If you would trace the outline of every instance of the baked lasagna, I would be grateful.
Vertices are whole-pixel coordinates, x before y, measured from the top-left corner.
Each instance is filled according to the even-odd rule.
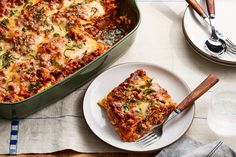
[[[162,123],[165,119],[175,108],[176,104],[166,90],[162,88],[159,84],[153,82],[153,79],[148,76],[144,70],[140,69],[133,73],[122,83],[117,87],[112,90],[107,96],[98,102],[99,105],[103,107],[106,111],[109,119],[111,123],[115,128],[116,132],[119,134],[120,138],[124,141],[130,142],[135,141],[151,130],[153,125]]]
[[[95,59],[102,54],[129,32],[132,28],[132,20],[125,14],[118,11],[120,6],[119,0],[1,0],[0,3],[0,102],[18,102],[30,97],[62,80],[69,75],[75,72],[79,69]]]

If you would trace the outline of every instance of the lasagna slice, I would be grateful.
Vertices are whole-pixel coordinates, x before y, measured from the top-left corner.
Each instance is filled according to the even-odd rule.
[[[107,96],[97,103],[106,110],[108,116],[111,123],[115,128],[116,131],[119,135],[123,141],[131,142],[135,141],[151,130],[153,125],[161,123],[175,108],[176,104],[166,90],[162,88],[159,84],[153,82],[152,78],[149,77],[144,70],[139,69],[133,73],[122,83],[117,87],[112,90]]]

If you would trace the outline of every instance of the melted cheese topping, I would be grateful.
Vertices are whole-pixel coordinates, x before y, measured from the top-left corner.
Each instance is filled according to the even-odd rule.
[[[150,104],[151,103],[145,102],[141,102],[141,104],[139,106],[140,111],[142,116],[145,117],[146,117],[147,113],[146,112]]]
[[[36,5],[41,6],[38,8],[46,8],[45,14],[49,20],[44,22],[49,23],[49,26],[44,26],[44,30],[49,29],[47,28],[51,28],[54,30],[50,34],[53,41],[53,37],[57,35],[61,36],[65,36],[67,32],[66,28],[62,25],[55,23],[51,22],[51,17],[55,14],[60,11],[64,11],[74,5],[80,4],[81,8],[79,13],[85,18],[89,20],[91,18],[103,16],[105,14],[105,10],[102,5],[100,1],[95,1],[77,0],[65,0],[62,5],[62,7],[58,10],[54,8],[52,9],[48,8],[48,3],[40,0],[30,0],[27,4],[15,7],[12,11],[14,11],[14,15],[10,17],[2,17],[1,20],[7,19],[7,27],[12,29],[9,33],[16,31],[20,31],[20,33],[27,31],[26,34],[32,34],[36,35],[34,42],[31,48],[32,52],[29,56],[36,56],[38,48],[41,43],[50,42],[51,39],[42,35],[43,33],[38,34],[33,31],[29,30],[23,26],[19,27],[16,26],[16,22],[21,14],[21,10],[23,10],[27,7],[35,7]],[[66,56],[66,60],[65,57],[57,62],[64,63],[70,59],[82,58],[83,53],[90,53],[96,50],[98,47],[97,41],[88,36],[85,36],[85,42],[84,42],[76,47],[71,46],[74,48],[67,47],[70,43],[65,44],[59,48],[62,50],[58,50]],[[7,42],[1,41],[0,44],[1,49],[5,49],[0,51],[0,56],[2,56],[6,51],[11,48],[11,44]],[[13,74],[11,74],[11,70],[14,65],[12,64],[6,68],[4,68],[2,62],[0,62],[0,69],[5,69],[5,74],[7,78],[11,78]],[[28,59],[30,57],[27,55],[25,56],[21,56],[15,52],[14,57],[14,63],[19,63],[23,61]],[[41,16],[39,11],[38,16]],[[20,39],[23,40],[25,39]]]
[[[116,13],[117,2],[108,0],[28,0],[27,3],[22,4],[16,1],[9,1],[10,5],[5,7],[6,13],[0,15],[0,93],[0,101],[20,101],[54,84],[58,81],[71,74],[81,67],[85,65],[107,50],[110,46],[103,41],[103,37],[99,37],[106,33],[107,25],[113,24],[110,29],[116,29],[120,26],[115,27],[117,23],[115,19],[101,28],[95,27],[99,20],[103,21],[102,18],[110,18],[106,11],[112,9]]]

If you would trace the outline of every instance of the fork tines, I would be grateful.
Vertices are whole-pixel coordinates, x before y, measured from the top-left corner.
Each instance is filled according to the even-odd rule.
[[[225,41],[226,41],[227,46],[227,50],[235,54],[236,54],[236,46],[231,40],[227,38]]]
[[[152,131],[142,137],[138,140],[137,139],[136,143],[141,144],[142,144],[143,147],[146,147],[154,143],[160,139],[161,135],[160,133],[154,132],[152,129]]]

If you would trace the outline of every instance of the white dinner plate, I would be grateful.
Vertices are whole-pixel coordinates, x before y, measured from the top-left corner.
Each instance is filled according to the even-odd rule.
[[[166,124],[164,128],[163,134],[159,141],[145,148],[133,142],[123,142],[115,131],[108,118],[105,111],[97,104],[98,100],[104,97],[115,87],[116,87],[126,79],[130,74],[138,69],[143,69],[153,78],[155,82],[159,83],[162,87],[166,89],[178,104],[190,91],[187,85],[177,76],[171,72],[158,66],[150,64],[144,63],[127,63],[118,65],[107,70],[98,76],[90,85],[85,95],[83,105],[83,110],[86,121],[91,129],[100,139],[113,146],[124,150],[140,152],[157,150],[169,145],[179,139],[187,131],[191,124],[194,116],[194,106],[185,111],[179,115],[174,119]]]
[[[227,52],[219,58],[216,58],[210,55],[210,53],[206,51],[205,46],[205,41],[210,37],[211,33],[210,27],[206,24],[200,16],[190,7],[188,7],[185,12],[184,14],[183,23],[183,28],[184,34],[187,39],[188,42],[194,49],[196,51],[202,56],[214,62],[225,65],[232,66],[236,66],[236,55]],[[233,19],[236,14],[236,1],[232,0],[217,0],[219,1],[215,1],[216,12],[216,16],[215,23],[217,27],[222,33],[226,35],[235,43],[236,43],[236,21],[234,20]],[[206,7],[205,0],[200,0],[199,2],[204,9],[206,11],[207,11]]]

